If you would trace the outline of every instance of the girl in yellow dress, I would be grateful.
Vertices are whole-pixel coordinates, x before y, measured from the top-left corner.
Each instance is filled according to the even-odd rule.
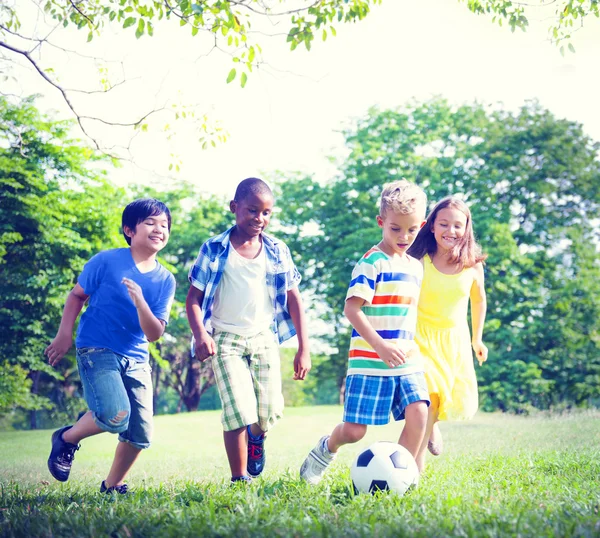
[[[482,340],[486,308],[483,265],[485,258],[475,240],[470,211],[463,201],[455,197],[447,197],[440,201],[431,212],[408,253],[421,261],[424,267],[424,275],[418,307],[417,330],[415,339],[423,356],[431,403],[425,439],[417,456],[418,469],[424,469],[426,447],[435,455],[441,453],[441,434],[436,424],[440,420],[456,420],[473,418],[478,406],[478,391],[471,346],[480,365],[487,359],[488,351]],[[472,340],[469,331],[467,317],[469,299],[471,304]]]

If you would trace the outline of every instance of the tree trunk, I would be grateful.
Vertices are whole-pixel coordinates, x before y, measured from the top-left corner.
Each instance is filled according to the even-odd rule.
[[[31,374],[32,381],[31,394],[38,394],[39,386],[40,372],[36,371]],[[30,429],[33,430],[37,429],[37,410],[30,410]]]

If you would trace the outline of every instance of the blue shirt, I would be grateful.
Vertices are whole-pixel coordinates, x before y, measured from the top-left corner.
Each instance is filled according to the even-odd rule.
[[[281,343],[294,336],[296,332],[289,314],[287,302],[287,292],[299,284],[301,277],[291,257],[289,249],[283,242],[262,232],[263,246],[265,250],[267,263],[266,278],[266,285],[273,304],[274,315],[272,329]],[[225,232],[206,241],[202,246],[194,264],[190,269],[188,277],[191,284],[204,293],[201,307],[204,314],[203,322],[207,330],[210,331],[210,321],[215,293],[222,277],[227,260],[230,246],[230,235],[234,227]]]
[[[157,262],[154,269],[146,273],[140,273],[128,247],[104,251],[95,255],[87,262],[78,278],[78,282],[89,297],[89,303],[81,318],[77,331],[76,348],[95,347],[107,348],[120,355],[142,362],[149,361],[148,341],[140,325],[137,310],[122,281],[124,277],[131,279],[140,286],[151,311],[159,319],[167,323],[175,290],[175,279],[169,271]]]

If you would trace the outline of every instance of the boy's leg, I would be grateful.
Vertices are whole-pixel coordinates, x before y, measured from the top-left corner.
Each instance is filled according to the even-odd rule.
[[[426,437],[426,431],[428,423],[428,411],[426,401],[420,401],[409,404],[405,410],[405,424],[399,439],[399,444],[406,448],[413,456],[415,460]]]
[[[246,427],[242,427],[231,431],[223,431],[224,442],[232,477],[235,478],[247,475],[247,440]]]
[[[359,442],[365,436],[367,429],[367,425],[348,422],[343,422],[336,426],[333,431],[327,442],[327,448],[329,452],[335,454],[342,445]]]
[[[87,411],[72,427],[62,433],[62,438],[65,442],[73,444],[79,444],[80,441],[88,437],[102,433],[105,431],[98,426],[94,420],[93,415],[91,411]]]
[[[119,442],[116,447],[115,454],[109,473],[103,484],[103,490],[117,487],[120,493],[126,493],[121,488],[125,478],[137,460],[143,449],[149,448],[151,442],[153,430],[153,398],[151,368],[148,363],[140,363],[130,359],[125,359],[125,367],[122,377],[122,382],[127,394],[130,411],[126,430],[119,434]]]

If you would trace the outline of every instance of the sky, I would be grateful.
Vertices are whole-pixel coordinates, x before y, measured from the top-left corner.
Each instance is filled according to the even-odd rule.
[[[176,24],[156,25],[154,37],[136,40],[133,34],[114,27],[87,45],[85,32],[70,31],[52,36],[77,55],[44,48],[38,60],[45,66],[52,66],[64,87],[94,89],[100,66],[106,66],[113,84],[124,76],[127,81],[104,96],[73,93],[73,102],[85,113],[120,122],[139,118],[146,110],[168,103],[171,112],[157,114],[150,122],[150,132],[138,134],[130,144],[129,160],[110,176],[117,184],[139,183],[166,188],[174,179],[192,182],[208,193],[231,197],[238,182],[245,177],[300,171],[326,182],[337,170],[328,157],[344,158],[343,136],[339,132],[354,119],[365,115],[369,107],[396,108],[414,99],[421,101],[440,95],[456,105],[477,101],[516,110],[529,99],[536,99],[557,116],[582,123],[587,134],[600,141],[600,113],[597,108],[597,60],[600,56],[600,21],[588,20],[585,27],[573,35],[576,52],[563,55],[547,40],[548,10],[530,10],[531,26],[527,32],[500,27],[488,18],[470,13],[463,2],[447,0],[383,0],[362,22],[336,25],[337,37],[314,42],[310,53],[300,47],[291,53],[282,37],[261,37],[266,64],[251,74],[245,89],[236,81],[226,85],[227,74],[233,65],[224,54],[210,51],[210,40],[199,35],[194,38]],[[57,119],[71,116],[57,92],[29,69],[19,69],[9,89],[17,93],[41,93],[40,108],[54,111]],[[189,121],[174,121],[171,102],[186,103],[200,115],[206,113],[210,125],[219,124],[229,136],[227,142],[203,151],[198,141],[200,134]],[[129,143],[129,130],[89,123],[90,129],[106,145]],[[274,35],[283,32],[283,22],[272,25],[269,20],[254,28]],[[107,63],[81,58],[82,54],[116,61]],[[23,28],[41,27],[41,21],[33,18]],[[180,172],[169,171],[170,163],[180,164]],[[171,138],[167,138],[164,128],[169,123]]]

